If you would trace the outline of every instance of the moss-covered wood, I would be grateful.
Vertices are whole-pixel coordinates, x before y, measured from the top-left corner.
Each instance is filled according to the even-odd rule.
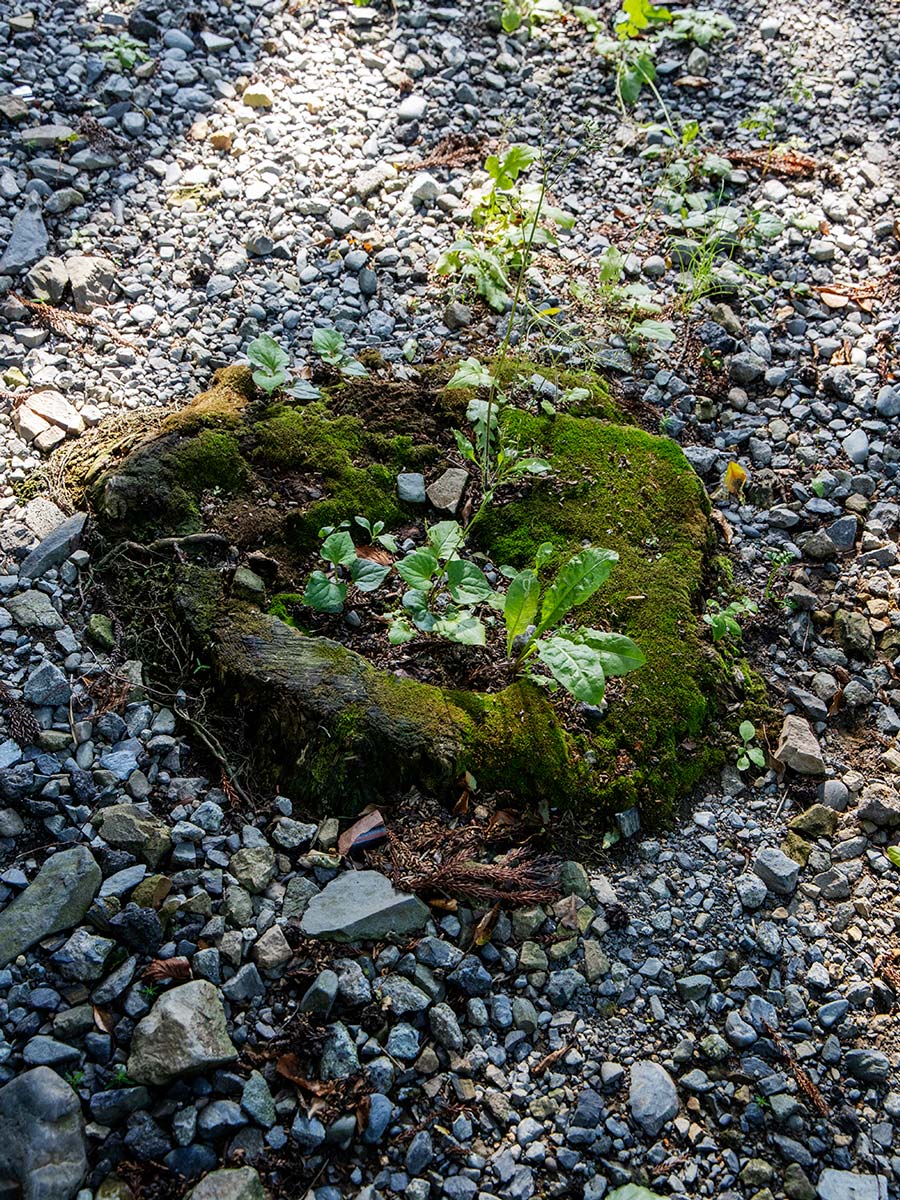
[[[409,385],[345,384],[307,406],[271,403],[255,395],[247,376],[234,367],[192,405],[167,420],[161,434],[139,447],[93,487],[92,499],[104,537],[143,540],[210,529],[226,535],[241,560],[253,552],[271,563],[269,615],[228,595],[235,554],[220,566],[177,569],[177,606],[202,655],[209,657],[227,703],[247,715],[265,784],[325,810],[350,812],[369,800],[388,799],[410,784],[450,797],[463,770],[473,771],[482,789],[504,789],[528,804],[543,801],[608,814],[640,801],[648,815],[664,813],[709,763],[709,754],[697,750],[718,674],[718,660],[704,643],[698,618],[711,541],[705,492],[677,446],[667,439],[592,416],[539,417],[513,409],[507,418],[510,435],[550,459],[554,473],[489,510],[477,532],[478,545],[497,563],[527,564],[542,541],[558,547],[547,573],[587,541],[618,550],[621,559],[608,584],[574,616],[580,621],[626,632],[642,646],[648,665],[611,688],[609,711],[589,732],[568,731],[550,699],[531,684],[518,683],[492,695],[440,688],[388,675],[339,643],[290,628],[282,594],[303,591],[302,565],[323,525],[361,514],[399,528],[422,514],[399,503],[394,486],[397,471],[416,467],[437,475],[461,399],[432,378],[411,398]],[[613,407],[601,382],[594,380],[592,409],[607,416]],[[353,387],[384,389],[380,407],[369,391],[355,398]]]

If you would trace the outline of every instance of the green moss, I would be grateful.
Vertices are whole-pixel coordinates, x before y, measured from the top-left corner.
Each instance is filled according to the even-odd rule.
[[[603,377],[588,371],[580,371],[541,363],[524,358],[511,357],[504,362],[495,361],[491,366],[503,389],[514,389],[523,380],[529,383],[534,376],[540,376],[555,385],[561,395],[573,389],[585,391],[589,394],[572,403],[566,410],[570,415],[600,418],[613,422],[621,422],[626,419],[621,410],[610,395],[609,385]]]
[[[555,474],[512,503],[489,510],[477,530],[477,539],[498,564],[528,565],[541,542],[553,542],[558,551],[544,571],[548,579],[585,540],[619,552],[619,561],[607,584],[573,615],[579,624],[590,624],[626,633],[642,646],[647,664],[611,689],[608,715],[599,732],[581,740],[582,756],[594,755],[594,774],[607,777],[605,795],[621,806],[652,795],[653,806],[667,808],[685,783],[682,743],[700,733],[721,664],[703,643],[696,615],[711,542],[705,492],[675,443],[637,430],[569,416],[538,418],[517,411],[508,415],[509,432],[550,459]]]
[[[286,539],[297,550],[303,552],[313,549],[318,544],[320,528],[361,514],[371,521],[382,520],[390,528],[403,520],[404,515],[396,496],[396,473],[393,467],[372,461],[365,449],[366,439],[360,420],[352,415],[332,415],[324,402],[315,402],[302,409],[282,408],[254,425],[252,431],[254,446],[251,453],[255,461],[279,467],[313,471],[321,475],[326,497],[303,510],[290,513],[285,522]]]
[[[254,395],[251,371],[245,366],[232,366],[217,371],[213,380],[213,386],[207,391],[198,395],[189,405],[168,417],[163,425],[164,432],[176,432],[188,435],[204,428],[235,428],[240,425],[247,407]]]
[[[184,486],[197,494],[206,489],[216,488],[229,492],[240,490],[247,483],[250,473],[249,468],[241,454],[236,436],[229,432],[219,432],[207,429],[199,432],[195,438],[187,439],[173,451],[170,462],[174,473]]]
[[[278,618],[293,628],[299,628],[293,614],[295,607],[303,601],[300,593],[289,593],[283,592],[274,595],[267,611],[271,615]]]

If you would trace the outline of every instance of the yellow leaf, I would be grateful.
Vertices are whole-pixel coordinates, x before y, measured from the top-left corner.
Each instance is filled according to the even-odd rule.
[[[730,494],[736,497],[740,495],[747,480],[747,473],[737,462],[731,461],[726,469],[724,480],[724,486]]]

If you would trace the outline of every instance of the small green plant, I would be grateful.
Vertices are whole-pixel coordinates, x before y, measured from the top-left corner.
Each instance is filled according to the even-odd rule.
[[[253,369],[252,376],[255,385],[268,395],[281,392],[301,400],[311,400],[318,399],[320,394],[319,390],[303,378],[295,377],[288,387],[290,357],[277,341],[268,334],[263,333],[251,341],[247,349],[247,357]]]
[[[85,44],[86,48],[100,51],[102,60],[109,68],[118,68],[124,71],[132,71],[136,66],[149,60],[145,45],[127,34],[103,35]]]
[[[525,670],[530,659],[534,654],[547,669],[555,682],[581,702],[596,706],[604,699],[607,677],[624,675],[644,665],[645,657],[636,644],[627,636],[584,627],[574,628],[562,623],[570,611],[590,599],[608,578],[618,560],[617,552],[596,547],[584,548],[562,566],[550,586],[542,593],[538,570],[553,552],[553,546],[547,543],[539,547],[534,568],[517,572],[511,579],[503,605],[508,654],[515,675],[524,671],[532,682],[547,686],[546,678]]]
[[[776,579],[782,570],[794,560],[791,551],[786,550],[768,550],[767,557],[770,565],[770,569],[767,578],[764,593],[764,600],[767,602],[774,598],[773,588]]]
[[[531,33],[535,25],[555,19],[562,15],[563,9],[560,0],[505,0],[500,15],[500,23],[504,32],[511,34],[524,26]]]
[[[707,601],[707,612],[703,614],[703,621],[710,626],[714,643],[723,639],[738,640],[742,637],[742,630],[738,618],[744,615],[755,614],[758,610],[758,606],[746,596],[733,601],[723,608],[718,602],[712,599]]]
[[[334,329],[321,329],[314,331],[312,340],[314,348],[325,363],[338,369],[343,376],[350,377],[364,377],[368,375],[367,369],[362,362],[347,353],[345,340],[342,334]]]
[[[735,23],[723,14],[711,10],[690,8],[674,12],[671,26],[663,31],[662,37],[677,41],[690,41],[704,49],[708,48],[712,42],[723,39],[735,30]]]
[[[64,1079],[75,1092],[81,1087],[86,1077],[84,1070],[76,1069],[65,1074]]]
[[[151,1001],[156,997],[159,989],[157,984],[152,983],[142,984],[139,990],[141,994],[146,1000]]]
[[[125,1064],[118,1064],[105,1085],[105,1090],[110,1090],[120,1088],[125,1088],[133,1086],[133,1080],[129,1077]]]
[[[442,275],[456,274],[473,284],[477,293],[496,311],[502,312],[511,302],[512,278],[522,276],[534,246],[545,247],[557,244],[557,237],[546,222],[562,229],[574,227],[574,216],[546,203],[547,178],[546,165],[540,182],[524,182],[520,177],[541,159],[539,151],[527,145],[513,145],[502,155],[490,155],[483,166],[490,180],[475,196],[472,212],[473,234],[458,239],[438,260],[435,271]]]
[[[746,771],[752,764],[760,768],[765,768],[765,753],[759,746],[752,745],[757,736],[757,732],[752,722],[748,720],[743,720],[740,725],[738,731],[741,741],[741,747],[738,753],[737,762],[738,771]]]
[[[281,389],[287,381],[288,377],[286,369],[290,361],[289,356],[273,337],[264,333],[251,342],[247,351],[248,358],[253,368],[252,377],[255,384],[268,394]]]
[[[594,37],[594,49],[614,69],[616,95],[623,112],[636,104],[642,90],[646,85],[658,96],[655,86],[656,70],[654,59],[655,47],[653,43],[637,40],[646,32],[671,20],[671,13],[666,9],[652,5],[646,0],[626,0],[615,21],[615,37],[610,37],[594,10],[579,6],[573,9],[574,15],[579,18]]]
[[[310,574],[302,599],[304,604],[316,611],[328,614],[341,614],[350,586],[362,593],[374,592],[383,584],[392,569],[389,565],[357,553],[357,548],[349,532],[350,522],[345,522],[339,527],[328,526],[319,531],[323,540],[320,550],[320,557],[329,564],[330,574],[318,569]],[[391,553],[397,553],[397,545],[392,535],[383,533],[384,523],[379,521],[372,524],[365,517],[357,516],[354,523],[368,534],[372,542],[376,542]]]

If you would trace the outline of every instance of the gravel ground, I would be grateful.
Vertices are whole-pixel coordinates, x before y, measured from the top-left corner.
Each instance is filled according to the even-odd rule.
[[[895,4],[828,6],[715,5],[735,22],[734,35],[704,51],[674,43],[659,55],[659,89],[672,117],[699,121],[697,144],[719,153],[793,147],[820,165],[795,177],[737,160],[723,187],[741,228],[770,215],[781,231],[714,267],[715,294],[697,298],[710,279],[683,276],[685,228],[660,206],[662,133],[620,119],[607,72],[575,18],[507,39],[480,6],[370,8],[272,3],[108,10],[64,1],[3,10],[0,74],[0,357],[7,387],[0,412],[0,668],[7,691],[0,751],[0,1174],[21,1181],[25,1197],[262,1197],[601,1197],[632,1181],[663,1195],[872,1200],[900,1194],[896,870],[885,853],[900,827],[900,664],[897,333],[900,104]],[[496,343],[504,321],[432,274],[438,256],[467,225],[473,174],[501,139],[579,153],[554,185],[554,200],[576,219],[529,283],[535,309],[567,305],[567,280],[592,274],[610,243],[623,252],[624,282],[643,283],[677,333],[673,348],[642,355],[604,304],[570,314],[589,331],[573,341],[559,325],[529,333],[532,353],[606,364],[617,386],[679,440],[710,492],[737,581],[761,606],[744,624],[747,653],[788,720],[765,769],[726,769],[695,795],[674,831],[623,838],[598,869],[567,865],[564,901],[502,915],[485,947],[472,942],[477,911],[430,915],[373,877],[348,876],[334,853],[338,823],[309,826],[284,797],[247,825],[174,704],[116,656],[117,635],[90,591],[80,518],[15,489],[50,449],[110,416],[186,400],[265,329],[304,364],[314,327],[338,327],[352,347],[416,361]],[[147,60],[111,67],[109,43],[129,22]],[[431,164],[450,134],[480,139],[468,165]],[[349,878],[353,912],[340,908],[347,946],[321,940]],[[183,959],[170,981],[141,976],[151,959]],[[738,496],[722,484],[731,461],[749,476]],[[404,931],[401,944],[372,947],[387,923]],[[80,323],[26,305],[41,296]]]

